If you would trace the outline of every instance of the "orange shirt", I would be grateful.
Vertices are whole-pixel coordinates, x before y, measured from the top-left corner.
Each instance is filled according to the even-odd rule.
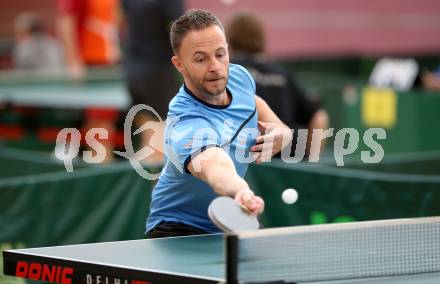
[[[82,58],[86,64],[112,64],[119,60],[119,48],[117,18],[117,13],[119,2],[118,0],[59,0],[59,7],[61,11],[74,17],[77,24],[77,35],[79,48]]]

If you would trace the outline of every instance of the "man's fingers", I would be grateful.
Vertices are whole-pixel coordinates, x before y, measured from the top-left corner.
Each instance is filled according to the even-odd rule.
[[[265,206],[264,200],[260,197],[259,196],[255,196],[255,198],[257,205],[258,210],[257,214],[261,214],[264,210]]]
[[[267,123],[260,121],[258,121],[258,130],[263,134],[269,132],[275,128],[276,128],[276,125],[273,123]]]
[[[242,199],[244,204],[249,210],[254,211],[256,209],[257,205],[256,201],[254,199],[254,195],[248,194],[246,194],[242,196]]]
[[[267,152],[271,152],[273,148],[273,143],[271,142],[267,142],[269,143],[259,144],[255,145],[251,147],[251,151],[254,152],[262,152],[264,149],[266,153]]]
[[[257,144],[261,144],[261,143],[273,141],[275,137],[274,136],[273,134],[269,133],[268,134],[262,135],[257,137],[255,143]]]
[[[257,215],[262,213],[264,209],[264,202],[262,198],[258,196],[255,195],[251,190],[247,189],[246,190],[242,190],[237,193],[235,197],[236,202],[237,202],[241,205],[247,208],[250,213],[254,215]]]
[[[265,135],[261,135],[263,136],[258,136],[255,141],[256,144],[260,144],[264,142]]]
[[[257,215],[261,214],[264,210],[264,202],[262,198],[258,196],[254,196],[253,199],[256,205],[254,209],[252,211],[251,209],[251,214],[256,215]]]
[[[271,161],[272,156],[272,152],[262,152],[261,156],[259,157],[260,161],[260,163],[262,162],[266,162]]]
[[[254,194],[251,190],[240,190],[235,197],[235,200],[240,204],[244,206],[252,212],[254,211],[257,206],[257,204],[255,200],[254,199],[255,195]]]
[[[264,129],[267,127],[267,123],[260,121],[258,121],[258,127]]]
[[[272,143],[267,143],[269,144],[264,144],[255,145],[251,147],[251,152],[257,155],[255,159],[263,158],[265,160],[273,156],[274,152],[274,144]]]

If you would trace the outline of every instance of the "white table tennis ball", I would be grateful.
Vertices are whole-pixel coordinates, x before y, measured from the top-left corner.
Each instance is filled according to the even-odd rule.
[[[282,194],[282,200],[287,204],[291,204],[295,203],[298,199],[298,194],[296,190],[291,188],[287,188],[289,189],[284,190]]]

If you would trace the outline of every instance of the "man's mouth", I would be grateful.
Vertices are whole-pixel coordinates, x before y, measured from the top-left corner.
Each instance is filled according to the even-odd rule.
[[[224,77],[220,77],[216,78],[212,78],[206,80],[209,82],[216,82],[224,79],[222,78]]]

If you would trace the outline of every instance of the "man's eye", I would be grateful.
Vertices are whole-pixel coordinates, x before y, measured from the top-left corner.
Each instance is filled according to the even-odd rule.
[[[196,58],[195,61],[198,62],[203,62],[204,60],[204,58]]]

